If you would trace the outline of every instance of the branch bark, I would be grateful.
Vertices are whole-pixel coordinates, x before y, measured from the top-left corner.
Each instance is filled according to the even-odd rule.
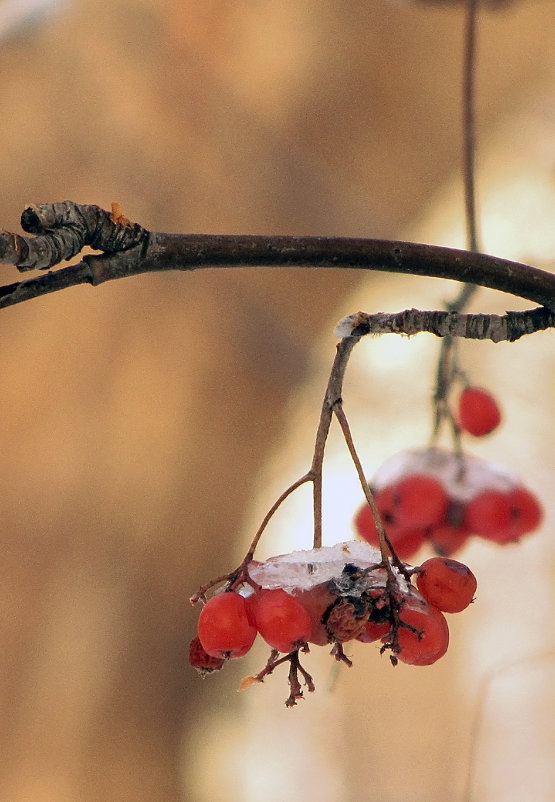
[[[49,269],[64,260],[71,259],[86,246],[103,251],[102,255],[87,255],[77,264],[0,288],[0,309],[55,291],[85,283],[96,286],[106,281],[153,271],[241,267],[271,267],[364,269],[450,279],[494,289],[526,299],[555,312],[555,274],[523,264],[480,253],[410,242],[356,238],[229,235],[172,234],[151,232],[125,219],[115,205],[110,213],[96,206],[84,206],[67,202],[27,207],[22,216],[22,229],[37,236],[28,237],[6,232],[0,234],[0,261],[17,266],[20,271]]]
[[[440,337],[457,337],[498,342],[506,341],[513,342],[524,335],[529,334],[555,326],[555,314],[544,306],[522,312],[509,312],[502,316],[491,314],[464,314],[453,311],[425,311],[414,309],[407,310],[397,313],[379,313],[371,314],[360,312],[343,318],[335,328],[336,335],[342,337],[392,333],[411,335],[422,332],[428,332]]]

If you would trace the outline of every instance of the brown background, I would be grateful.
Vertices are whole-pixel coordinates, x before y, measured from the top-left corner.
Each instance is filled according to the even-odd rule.
[[[410,678],[388,688],[376,713],[355,707],[361,672],[347,686],[352,701],[315,696],[303,706],[320,707],[320,719],[281,709],[285,680],[266,683],[260,709],[234,694],[240,667],[202,683],[186,663],[195,617],[186,600],[200,582],[232,567],[249,535],[243,522],[266,462],[283,438],[292,396],[309,374],[314,346],[344,310],[340,301],[361,286],[359,274],[275,269],[146,276],[97,288],[77,288],[0,314],[1,514],[0,609],[0,799],[12,802],[119,800],[214,800],[319,798],[357,800],[371,796],[372,781],[381,800],[446,800],[460,795],[471,737],[465,729],[460,745],[449,740],[459,720],[456,706],[443,716],[430,744],[419,732],[435,697],[412,695]],[[4,37],[0,50],[2,225],[14,230],[25,203],[68,199],[105,206],[120,201],[126,214],[152,230],[397,237],[431,205],[436,191],[458,166],[460,146],[459,84],[463,18],[460,8],[386,2],[271,2],[73,0],[59,13]],[[552,74],[555,30],[552,2],[523,2],[483,17],[478,78],[480,133],[484,138]],[[286,761],[281,778],[264,785],[265,757],[259,750],[270,732],[279,735],[273,753],[290,737],[307,763],[296,772]],[[428,689],[451,687],[454,668],[429,673]],[[243,738],[253,764],[240,769],[232,758]],[[317,797],[311,795],[332,764],[342,769]],[[399,726],[396,710],[413,706],[415,715]],[[451,745],[428,763],[426,756],[441,743]],[[405,764],[402,742],[417,743]],[[304,777],[303,787],[285,782],[287,776]],[[16,280],[12,269],[4,267],[5,283]],[[354,716],[353,729],[337,704]]]

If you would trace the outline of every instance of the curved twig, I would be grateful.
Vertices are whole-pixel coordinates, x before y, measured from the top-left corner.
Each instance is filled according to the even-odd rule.
[[[5,232],[0,234],[0,261],[16,265],[20,270],[45,269],[74,256],[86,245],[106,251],[103,255],[88,255],[78,264],[0,288],[0,308],[15,304],[78,284],[88,283],[96,286],[106,281],[153,271],[240,267],[309,267],[343,269],[365,269],[449,279],[472,283],[518,296],[555,311],[555,274],[526,265],[486,254],[410,242],[356,238],[177,234],[154,233],[97,207],[66,202],[32,207],[23,214],[22,224],[25,229],[39,234],[33,238]]]

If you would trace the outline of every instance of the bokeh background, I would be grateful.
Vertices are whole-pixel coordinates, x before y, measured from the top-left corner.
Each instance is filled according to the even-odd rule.
[[[279,672],[262,685],[236,695],[239,679],[263,665],[264,650],[202,682],[186,661],[197,614],[187,599],[202,582],[235,566],[264,512],[283,488],[308,466],[320,402],[334,348],[333,323],[349,312],[438,307],[456,288],[444,282],[342,271],[236,270],[144,276],[52,295],[0,313],[0,539],[0,799],[9,802],[200,802],[317,799],[323,801],[552,800],[555,781],[553,590],[554,356],[552,334],[540,334],[514,345],[465,345],[463,352],[474,377],[497,391],[506,411],[505,427],[474,451],[514,466],[546,502],[543,531],[509,550],[472,542],[463,555],[480,577],[479,603],[452,624],[452,647],[444,660],[429,669],[391,668],[374,647],[353,647],[354,667],[337,671],[326,654],[309,655],[318,691],[293,710],[285,710],[286,680]],[[463,16],[460,4],[281,0],[130,0],[4,1],[0,3],[1,225],[15,231],[25,203],[68,199],[105,206],[119,200],[126,215],[152,230],[404,237],[462,246],[460,82]],[[555,11],[552,0],[524,0],[482,13],[477,80],[483,241],[486,250],[548,267],[553,264]],[[392,452],[427,442],[436,341],[424,334],[409,341],[388,337],[359,345],[346,383],[345,406],[369,474]],[[333,435],[326,472],[326,543],[351,538],[350,517],[361,496],[338,437]],[[264,555],[309,545],[309,496],[301,491],[280,513],[261,549]],[[483,291],[474,305],[480,312],[522,307],[517,300]],[[16,280],[14,268],[1,268],[5,284]]]

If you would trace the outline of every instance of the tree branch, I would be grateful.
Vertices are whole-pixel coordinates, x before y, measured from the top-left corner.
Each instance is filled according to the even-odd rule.
[[[415,309],[406,310],[398,313],[383,313],[369,314],[361,312],[343,318],[335,327],[335,334],[340,337],[354,336],[359,337],[369,334],[378,334],[393,333],[411,335],[421,332],[428,332],[440,337],[457,337],[497,342],[506,341],[513,342],[524,335],[529,334],[555,326],[555,314],[544,306],[522,312],[508,312],[503,316],[491,314],[463,314],[453,311],[423,311]]]
[[[22,214],[22,228],[38,236],[26,237],[6,232],[0,234],[0,261],[15,265],[21,270],[46,269],[73,257],[86,245],[105,252],[101,255],[86,255],[80,263],[25,281],[0,287],[0,308],[5,307],[85,282],[96,286],[109,280],[156,271],[240,267],[301,267],[345,269],[365,269],[449,279],[476,284],[518,296],[555,311],[555,274],[519,263],[480,253],[409,242],[355,238],[177,234],[153,233],[126,220],[116,206],[111,214],[95,206],[83,206],[68,202],[29,207]]]

